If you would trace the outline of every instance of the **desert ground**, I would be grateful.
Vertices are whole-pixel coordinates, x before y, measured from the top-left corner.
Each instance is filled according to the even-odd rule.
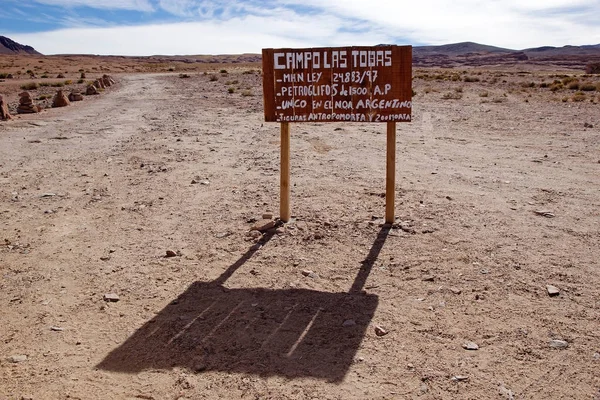
[[[415,68],[412,123],[398,123],[396,224],[384,226],[386,124],[332,123],[292,124],[292,220],[260,235],[250,228],[266,214],[279,214],[279,124],[263,122],[260,64],[182,64],[153,66],[117,59],[95,64],[85,58],[0,57],[0,71],[35,70],[36,78],[18,76],[0,83],[0,90],[14,115],[21,86],[29,82],[62,81],[65,89],[78,88],[81,69],[89,80],[108,73],[118,84],[78,103],[0,122],[0,399],[600,399],[600,77],[536,66],[451,69]],[[58,88],[46,85],[30,91],[36,100]],[[47,107],[51,97],[35,101]],[[70,83],[54,78],[61,72]]]

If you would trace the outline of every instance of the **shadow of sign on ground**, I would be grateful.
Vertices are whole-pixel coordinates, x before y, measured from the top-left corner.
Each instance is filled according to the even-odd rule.
[[[208,371],[236,372],[268,376],[276,375],[289,378],[312,377],[333,382],[341,382],[351,366],[378,304],[378,296],[361,291],[387,236],[389,228],[382,228],[368,256],[364,261],[350,293],[331,293],[302,289],[226,288],[222,284],[257,251],[258,247],[253,247],[214,282],[195,282],[183,293],[138,330],[120,346],[114,350],[97,366],[102,369],[117,372],[134,373],[149,369],[169,369],[180,366],[197,372]],[[350,320],[356,324],[347,324],[343,323]],[[268,243],[269,235],[262,244]]]

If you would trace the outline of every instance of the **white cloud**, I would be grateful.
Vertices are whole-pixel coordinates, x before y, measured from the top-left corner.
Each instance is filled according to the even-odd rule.
[[[42,4],[65,7],[79,7],[83,6],[100,9],[114,9],[127,10],[148,11],[152,11],[155,9],[148,0],[32,0],[35,2]]]
[[[97,7],[148,8],[154,7],[184,18],[189,22],[138,26],[101,28],[75,28],[27,35],[13,34],[15,40],[30,44],[43,53],[84,53],[134,55],[167,54],[211,54],[259,52],[261,48],[354,45],[372,45],[380,43],[415,44],[440,44],[469,41],[517,49],[547,45],[557,46],[600,43],[600,23],[592,18],[582,18],[582,14],[600,15],[600,0],[491,0],[487,1],[473,0],[423,0],[409,3],[382,0],[328,0],[268,0],[264,1],[168,0],[131,0],[34,0],[40,2],[59,4],[93,4]],[[317,11],[310,14],[300,12],[308,8]]]

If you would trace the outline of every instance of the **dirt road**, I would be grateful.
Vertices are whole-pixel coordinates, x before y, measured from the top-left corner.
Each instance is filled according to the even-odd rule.
[[[392,230],[382,226],[385,201],[385,124],[293,124],[292,129],[292,222],[257,239],[247,234],[264,212],[278,212],[279,126],[263,123],[260,75],[237,71],[213,81],[201,74],[182,80],[176,75],[122,75],[118,87],[93,100],[0,124],[0,307],[0,399],[175,399],[179,398],[352,399],[593,398],[600,395],[600,123],[598,104],[553,102],[543,98],[525,102],[522,93],[509,94],[503,102],[486,102],[478,95],[485,83],[465,86],[460,99],[441,100],[442,89],[427,94],[417,85],[413,124],[398,124],[397,226]],[[546,285],[556,286],[561,294],[550,297]],[[105,294],[118,294],[118,302],[104,301]]]

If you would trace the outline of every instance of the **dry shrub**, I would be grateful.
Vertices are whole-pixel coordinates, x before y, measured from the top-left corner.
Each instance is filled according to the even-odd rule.
[[[582,92],[578,92],[571,98],[573,102],[581,102],[586,100],[586,95]]]
[[[462,99],[463,96],[462,93],[454,91],[455,92],[447,92],[443,94],[442,99],[449,100],[457,100]]]
[[[579,90],[580,86],[578,81],[574,81],[570,83],[569,82],[568,89],[573,90]]]
[[[579,88],[582,91],[596,91],[597,89],[596,85],[589,83],[584,83],[586,84],[581,84]]]
[[[586,66],[586,74],[600,74],[600,63],[591,63]]]

